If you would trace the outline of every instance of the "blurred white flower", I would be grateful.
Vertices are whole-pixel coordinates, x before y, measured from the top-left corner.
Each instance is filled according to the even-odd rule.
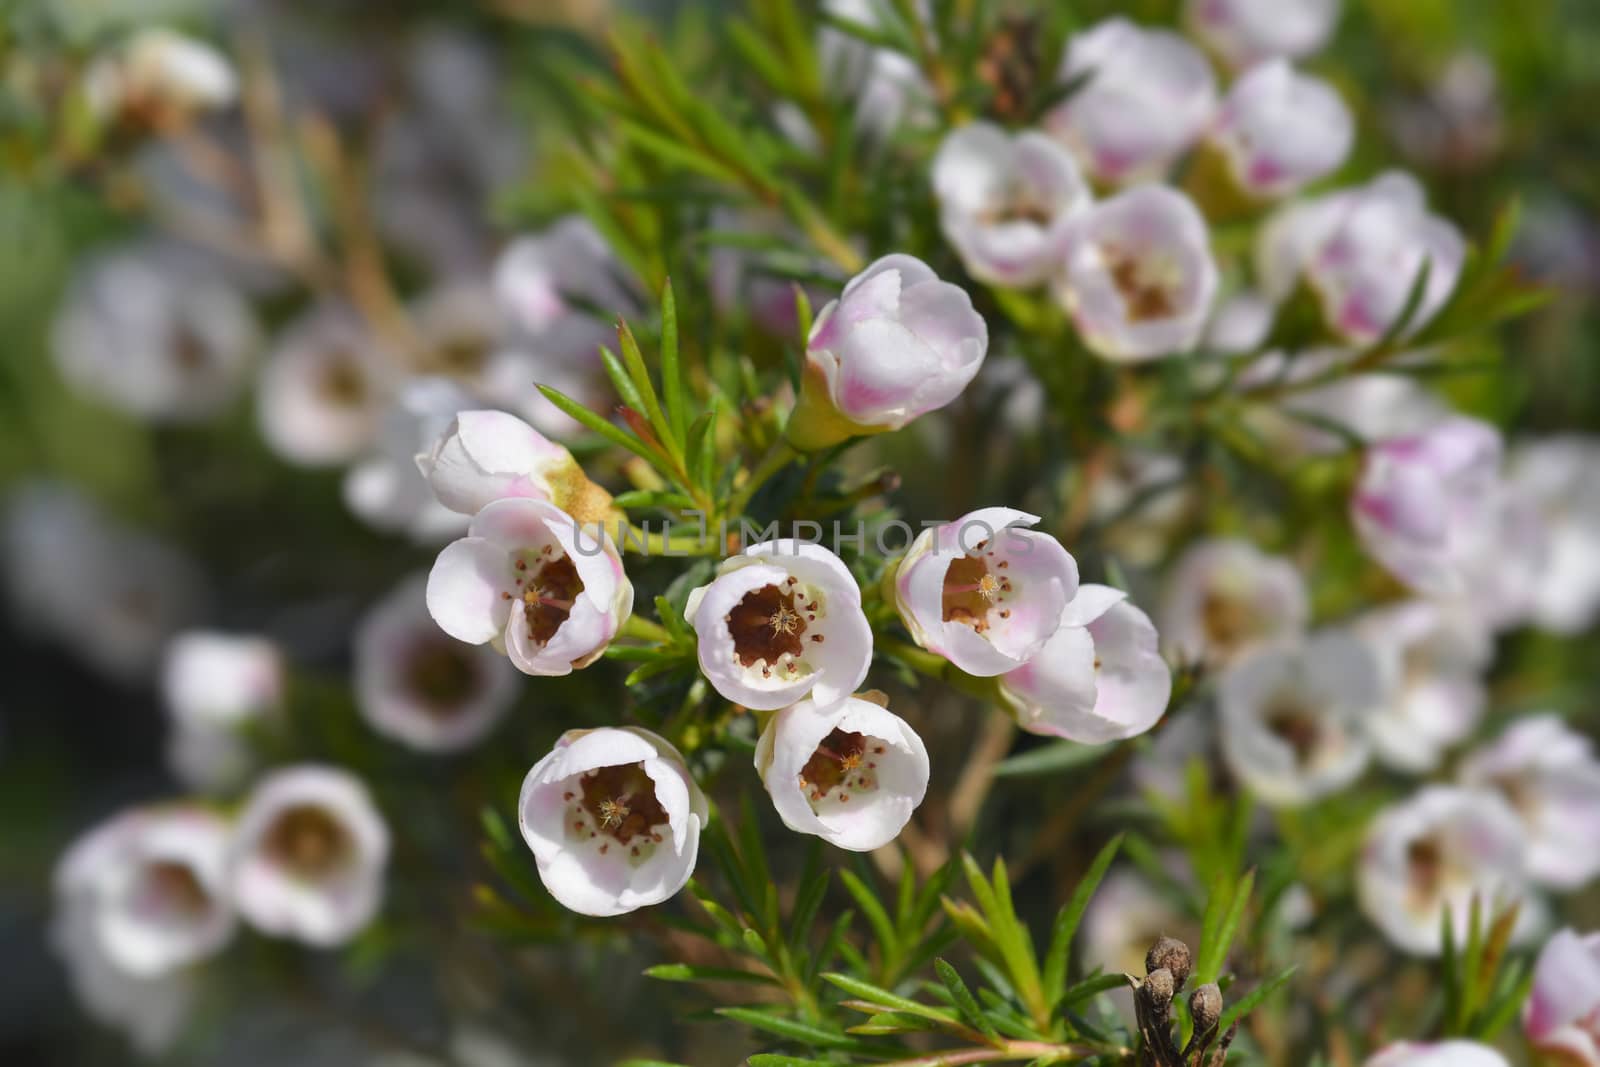
[[[1269,805],[1287,807],[1305,804],[1349,786],[1364,772],[1373,750],[1367,723],[1377,695],[1375,661],[1366,646],[1345,630],[1324,630],[1299,641],[1258,647],[1230,666],[1217,682],[1217,700],[1223,753],[1233,774]]]
[[[899,565],[894,578],[895,606],[916,644],[946,658],[967,673],[987,678],[1014,670],[1035,656],[1062,624],[1062,618],[1079,587],[1079,572],[1074,558],[1050,535],[1024,528],[1038,524],[1040,518],[1008,507],[991,507],[971,512],[952,522],[923,530]]]
[[[1255,256],[1258,283],[1276,300],[1288,296],[1302,277],[1317,295],[1331,330],[1353,345],[1369,345],[1379,340],[1396,325],[1425,266],[1429,270],[1422,298],[1403,335],[1409,337],[1435,316],[1451,296],[1465,260],[1466,242],[1451,223],[1428,213],[1422,185],[1409,174],[1391,170],[1364,186],[1285,206],[1268,219],[1258,235]]]
[[[85,72],[83,90],[90,111],[104,121],[126,116],[159,128],[178,122],[199,111],[225,108],[233,103],[238,93],[238,79],[228,58],[210,44],[157,25],[142,27],[111,51],[96,58]]]
[[[1254,352],[1266,342],[1273,328],[1276,311],[1276,305],[1257,291],[1247,290],[1232,295],[1217,303],[1204,333],[1204,347],[1211,351],[1232,355],[1239,355]]]
[[[781,819],[792,830],[821,837],[837,847],[854,851],[870,851],[894,841],[924,797],[930,774],[929,756],[921,739],[905,721],[888,710],[881,693],[867,693],[823,708],[809,698],[774,713],[757,742],[754,763]]]
[[[1309,598],[1302,575],[1290,560],[1262,552],[1256,545],[1242,539],[1216,539],[1197,542],[1186,549],[1171,569],[1158,617],[1160,633],[1181,660],[1221,666],[1255,643],[1291,637],[1304,629],[1310,617]]]
[[[584,358],[593,363],[598,346],[611,340],[611,326],[616,318],[634,313],[641,306],[630,278],[599,231],[584,216],[570,215],[556,220],[547,229],[513,239],[503,250],[495,266],[493,281],[495,297],[517,331],[528,337],[545,339],[549,352],[570,358]]]
[[[1185,352],[1197,345],[1210,319],[1220,280],[1205,220],[1188,196],[1165,185],[1138,186],[1092,206],[1074,222],[1066,263],[1056,282],[1058,296],[1069,310],[1083,342],[1098,355],[1117,362],[1140,361]]]
[[[1496,792],[1437,785],[1425,787],[1410,798],[1381,811],[1370,827],[1357,872],[1358,897],[1364,913],[1398,949],[1415,955],[1436,957],[1442,950],[1442,923],[1447,913],[1458,943],[1464,943],[1474,896],[1486,910],[1515,903],[1522,905],[1514,937],[1519,942],[1534,934],[1543,922],[1540,902],[1529,894],[1525,870],[1527,853],[1524,828],[1511,808]]]
[[[282,710],[286,685],[284,658],[276,643],[261,637],[194,629],[178,634],[167,646],[160,684],[170,723],[167,748],[168,763],[178,778],[193,789],[220,791],[239,785],[251,770],[254,762],[246,732],[277,716]]]
[[[1384,109],[1385,123],[1396,146],[1408,157],[1429,168],[1444,171],[1466,171],[1488,162],[1506,142],[1506,125],[1498,77],[1492,58],[1469,48],[1455,52],[1429,80],[1422,93],[1395,95]]]
[[[1043,119],[1046,130],[1063,141],[1098,181],[1117,185],[1161,177],[1174,161],[1200,139],[1216,108],[1216,82],[1207,58],[1174,31],[1142,27],[1124,18],[1114,16],[1071,38],[1060,75],[1062,82],[1083,76],[1089,79]]]
[[[1522,821],[1528,846],[1527,867],[1533,882],[1565,892],[1581,888],[1600,874],[1600,766],[1589,738],[1571,729],[1559,715],[1543,714],[1519,720],[1508,727],[1498,739],[1469,754],[1458,770],[1463,785],[1501,792]]]
[[[873,639],[854,577],[838,557],[821,546],[787,539],[754,544],[721,564],[713,581],[690,592],[684,616],[697,632],[699,666],[718,693],[737,704],[760,711],[784,707],[809,696],[822,708],[832,707],[853,693],[865,678],[872,656]]]
[[[1336,170],[1348,156],[1354,140],[1354,122],[1348,107],[1335,89],[1323,80],[1297,72],[1285,59],[1262,62],[1240,77],[1228,91],[1209,136],[1210,142],[1220,150],[1238,187],[1256,198],[1274,198],[1288,195]]]
[[[1418,600],[1373,610],[1356,621],[1355,632],[1367,645],[1377,667],[1378,700],[1368,720],[1377,756],[1387,765],[1406,772],[1425,773],[1436,769],[1447,749],[1465,739],[1477,725],[1488,700],[1483,676],[1493,656],[1492,634],[1476,619],[1456,606]]]
[[[1466,1040],[1450,1040],[1432,1043],[1401,1042],[1389,1044],[1378,1050],[1364,1062],[1363,1067],[1509,1067],[1508,1062],[1502,1054],[1490,1046]]]
[[[818,34],[817,49],[824,85],[855,98],[854,124],[871,137],[882,138],[903,123],[919,124],[931,114],[932,93],[915,60],[899,51],[876,47],[839,29],[824,25]],[[881,29],[880,6],[873,0],[824,0],[822,7],[827,14],[843,18],[872,29]],[[925,0],[918,0],[919,12],[925,13]]]
[[[144,978],[127,972],[109,958],[96,930],[95,908],[80,901],[64,901],[51,921],[49,933],[52,948],[65,967],[72,991],[85,1012],[98,1023],[122,1031],[138,1054],[154,1059],[167,1053],[176,1045],[190,1016],[198,992],[196,975],[190,970],[176,970]]]
[[[1514,490],[1540,510],[1548,541],[1548,553],[1533,590],[1532,621],[1541,628],[1563,635],[1577,634],[1592,625],[1600,615],[1600,439],[1572,434],[1518,442],[1511,450],[1507,475]]]
[[[384,876],[390,848],[390,833],[362,781],[340,768],[301,763],[273,771],[255,784],[238,819],[232,863],[233,899],[240,916],[262,932],[324,948],[350,941],[377,915],[384,895]]]
[[[1523,1030],[1532,1048],[1549,1057],[1551,1063],[1579,1067],[1600,1067],[1600,932],[1581,935],[1569,928],[1557,932],[1543,947],[1534,966],[1532,990],[1522,1012]]]
[[[1186,0],[1185,13],[1189,28],[1210,48],[1236,69],[1248,68],[1263,60],[1281,56],[1296,58],[1308,55],[1322,48],[1331,36],[1339,15],[1340,0]]]
[[[426,377],[407,381],[379,422],[375,451],[348,469],[343,482],[344,500],[352,512],[380,531],[405,534],[418,543],[436,543],[462,534],[468,520],[436,499],[425,476],[417,468],[417,453],[433,443],[459,412],[478,405],[477,399],[446,378]]]
[[[515,416],[499,411],[461,410],[411,458],[440,504],[455,512],[471,516],[495,500],[505,498],[531,498],[551,501],[569,512],[582,512],[587,498],[606,495],[589,481],[566,448],[553,442]]]
[[[490,644],[507,654],[517,669],[532,675],[564,675],[595,662],[632,611],[633,591],[614,541],[598,526],[583,527],[553,503],[525,498],[509,498],[490,503],[472,519],[467,536],[446,546],[438,556],[428,580],[427,603],[431,616],[448,635],[474,645]]]
[[[286,461],[305,466],[337,466],[356,459],[373,447],[401,375],[400,358],[381,343],[351,309],[326,303],[303,314],[283,330],[260,376],[257,394],[258,418],[265,442]]]
[[[1171,694],[1171,670],[1160,655],[1158,633],[1146,614],[1128,601],[1125,593],[1103,585],[1083,584],[1063,612],[1058,629],[1029,661],[1000,677],[1000,691],[1017,716],[1020,727],[1031,732],[1067,738],[1085,744],[1101,744],[1136,736],[1150,730],[1164,714]]]
[[[150,241],[136,241],[90,256],[77,272],[53,324],[52,343],[57,366],[67,383],[93,400],[140,418],[191,423],[216,416],[237,399],[246,383],[261,340],[253,312],[241,295],[221,277],[201,273],[172,250]]]
[[[973,308],[970,296],[958,286],[939,280],[928,266],[914,257],[895,253],[876,260],[847,284],[839,297],[818,311],[808,342],[801,398],[790,419],[786,434],[798,448],[814,452],[855,434],[897,429],[921,415],[949,404],[968,386],[982,364],[988,345],[987,325]]]
[[[59,906],[81,916],[104,961],[129,976],[143,979],[169,973],[217,954],[234,935],[235,919],[227,885],[227,862],[232,830],[222,817],[194,805],[136,809],[123,812],[80,837],[60,859],[54,875]]]
[[[488,647],[464,644],[441,632],[429,614],[426,597],[427,575],[419,574],[406,578],[368,611],[356,628],[354,643],[354,678],[359,711],[372,728],[383,736],[424,752],[454,752],[469,747],[484,738],[504,716],[516,694],[517,675],[505,657]]]
[[[615,916],[661,902],[676,894],[693,874],[701,832],[709,813],[707,801],[689,773],[681,754],[663,738],[641,728],[568,730],[549,753],[530,769],[523,783],[518,805],[521,833],[535,857],[541,881],[561,905],[591,916]]]
[[[1045,281],[1059,266],[1067,244],[1070,221],[1090,205],[1092,196],[1070,153],[1055,140],[1033,130],[1013,134],[992,123],[978,121],[951,131],[941,144],[932,164],[932,185],[940,206],[941,227],[971,275],[983,282],[1010,287],[1029,287]]]
[[[493,286],[473,276],[447,280],[420,294],[409,308],[420,342],[418,369],[453,380],[472,394],[484,398],[494,405],[526,412],[534,409],[535,382],[544,378],[538,358],[514,339],[512,323]]]
[[[1351,447],[1351,437],[1366,443],[1422,432],[1452,413],[1443,400],[1416,377],[1402,372],[1344,373],[1323,385],[1301,385],[1349,364],[1359,354],[1345,347],[1323,346],[1289,354],[1275,351],[1255,360],[1235,380],[1240,387],[1276,383],[1294,386],[1294,390],[1272,404],[1254,404],[1248,416],[1255,429],[1273,444],[1300,454],[1335,455]],[[1347,432],[1340,434],[1325,425],[1331,423]]]
[[[205,588],[192,564],[167,544],[111,520],[75,488],[60,483],[33,482],[12,491],[0,540],[0,562],[17,628],[57,641],[103,674],[124,682],[144,680],[155,670],[167,638],[197,617]]]

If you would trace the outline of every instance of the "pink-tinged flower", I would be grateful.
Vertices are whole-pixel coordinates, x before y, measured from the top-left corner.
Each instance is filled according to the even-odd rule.
[[[437,543],[457,537],[466,529],[467,520],[438,501],[417,465],[417,451],[431,445],[457,412],[480,403],[457,384],[445,378],[423,377],[408,382],[380,421],[375,452],[348,469],[342,486],[348,509],[375,528],[388,533],[402,533],[419,543]]]
[[[1276,305],[1258,292],[1246,290],[1228,297],[1217,304],[1205,331],[1204,346],[1209,351],[1233,355],[1251,353],[1262,347],[1269,337],[1276,314]]]
[[[1364,913],[1398,949],[1418,956],[1437,956],[1442,950],[1442,923],[1448,914],[1458,944],[1464,941],[1475,897],[1487,908],[1521,904],[1514,939],[1520,942],[1533,935],[1543,923],[1541,904],[1529,891],[1525,871],[1527,851],[1523,826],[1510,806],[1496,792],[1435,785],[1424,788],[1407,800],[1383,810],[1370,826],[1357,872],[1358,897]]]
[[[1290,560],[1265,553],[1251,543],[1237,538],[1200,541],[1186,549],[1171,570],[1159,614],[1161,634],[1182,661],[1221,666],[1257,643],[1292,637],[1304,630],[1310,617],[1309,599],[1303,578]]]
[[[853,851],[870,851],[888,844],[896,838],[924,797],[931,769],[923,741],[906,722],[888,710],[881,693],[866,693],[823,708],[810,698],[778,711],[767,724],[757,744],[754,763],[784,824],[796,832],[817,835],[837,847]]]
[[[1236,185],[1255,198],[1274,198],[1288,195],[1336,170],[1348,157],[1354,138],[1354,121],[1348,108],[1335,89],[1324,81],[1298,72],[1285,60],[1277,58],[1254,67],[1236,81],[1225,98],[1209,136],[1211,144],[1221,151]]]
[[[1462,784],[1501,792],[1524,823],[1524,835],[1528,843],[1528,872],[1535,883],[1564,891],[1578,890],[1600,874],[1600,766],[1589,738],[1573,730],[1556,714],[1543,714],[1513,722],[1497,740],[1470,754],[1458,770]]]
[[[441,632],[429,614],[426,598],[427,575],[418,574],[405,579],[366,614],[356,629],[353,670],[359,711],[376,732],[419,751],[441,753],[460,751],[482,740],[503,718],[516,694],[517,675],[504,657],[489,647],[464,644]]]
[[[1144,28],[1122,17],[1113,17],[1072,38],[1063,61],[1061,81],[1084,77],[1088,80],[1043,119],[1046,130],[1064,142],[1098,181],[1118,185],[1159,177],[1201,137],[1216,108],[1216,83],[1209,61],[1193,46],[1173,31]]]
[[[821,546],[785,539],[756,544],[722,563],[713,581],[690,592],[684,616],[697,632],[699,665],[711,684],[724,698],[751,709],[770,710],[788,706],[809,696],[819,707],[830,707],[845,699],[862,683],[870,665],[873,641],[854,576],[837,556]]]
[[[235,907],[242,918],[261,932],[327,948],[349,941],[377,915],[384,895],[384,876],[390,848],[390,832],[362,782],[342,769],[303,763],[277,770],[257,782],[239,816],[232,861],[232,888]]]
[[[516,238],[503,250],[494,268],[493,286],[496,299],[516,331],[526,339],[540,339],[540,349],[559,358],[584,358],[593,363],[599,345],[610,341],[610,319],[637,311],[640,303],[625,268],[618,262],[602,234],[585,217],[572,215],[560,218],[544,230]]]
[[[1390,171],[1359,188],[1284,207],[1270,218],[1258,237],[1255,256],[1258,280],[1271,296],[1286,297],[1302,278],[1319,297],[1329,328],[1355,346],[1376,343],[1395,326],[1425,265],[1429,271],[1419,305],[1405,328],[1405,337],[1415,333],[1438,313],[1452,294],[1464,263],[1466,244],[1454,225],[1427,212],[1424,189],[1411,175]]]
[[[1569,928],[1555,933],[1540,952],[1534,970],[1532,991],[1523,1011],[1523,1028],[1530,1045],[1562,1067],[1600,1067],[1600,933],[1581,935]]]
[[[194,422],[218,416],[241,395],[262,342],[252,310],[237,290],[217,275],[203,273],[154,241],[143,241],[117,247],[91,257],[77,273],[53,324],[52,345],[57,367],[67,384],[91,399],[139,418],[177,422]]]
[[[528,771],[518,803],[520,829],[536,860],[540,879],[559,903],[573,911],[592,916],[615,916],[667,900],[682,888],[695,869],[700,833],[708,818],[708,804],[677,750],[663,738],[641,728],[568,730],[549,753]]]
[[[818,34],[817,50],[825,84],[855,98],[854,123],[871,138],[883,138],[903,123],[922,124],[932,116],[933,94],[916,61],[896,49],[875,47],[846,32],[824,25]],[[871,28],[883,29],[881,7],[872,0],[823,0],[825,12]],[[926,21],[926,0],[918,0],[919,15]]]
[[[1354,632],[1367,644],[1377,666],[1378,699],[1368,721],[1377,756],[1383,763],[1402,771],[1425,773],[1436,769],[1447,749],[1465,739],[1476,727],[1488,700],[1483,676],[1493,657],[1492,634],[1472,613],[1435,602],[1417,600],[1372,611],[1357,621]]]
[[[1472,1041],[1453,1040],[1433,1043],[1399,1042],[1388,1045],[1377,1051],[1365,1061],[1364,1067],[1510,1067],[1503,1055],[1492,1047]]]
[[[917,645],[945,657],[968,674],[987,677],[1004,674],[1033,659],[1062,624],[1062,618],[1079,587],[1078,567],[1072,556],[1051,535],[1021,528],[1037,524],[1038,517],[1011,508],[993,507],[974,511],[953,522],[923,530],[899,565],[894,582],[896,608]]]
[[[1069,221],[1089,206],[1092,196],[1070,153],[1057,141],[1033,130],[1013,134],[992,123],[980,121],[958,128],[945,137],[932,163],[932,185],[940,206],[941,227],[971,275],[982,281],[1007,287],[1029,287],[1043,282],[1058,268],[1069,238]]]
[[[1353,783],[1367,767],[1372,749],[1367,720],[1377,695],[1374,660],[1365,646],[1347,631],[1326,630],[1302,640],[1257,647],[1229,667],[1217,683],[1217,700],[1223,753],[1234,776],[1271,806],[1296,807],[1339,791]]]
[[[633,591],[615,544],[600,527],[583,527],[553,503],[526,498],[509,498],[487,504],[472,520],[466,537],[447,546],[437,558],[428,581],[427,604],[432,617],[448,635],[472,645],[490,644],[507,654],[517,669],[531,675],[564,675],[596,661],[632,611]]]
[[[1427,429],[1452,413],[1443,400],[1414,376],[1403,373],[1403,364],[1393,373],[1345,373],[1321,386],[1300,385],[1275,405],[1255,405],[1247,415],[1254,429],[1274,446],[1298,453],[1327,456],[1349,450],[1352,436],[1362,442],[1374,442],[1417,433]],[[1255,360],[1235,380],[1240,387],[1273,383],[1303,383],[1346,367],[1359,353],[1344,347],[1325,346],[1293,353],[1271,352]],[[1327,424],[1342,427],[1345,433],[1334,432]]]
[[[875,261],[847,284],[841,295],[818,312],[809,339],[801,399],[791,417],[786,435],[795,446],[810,452],[855,435],[899,429],[916,417],[951,403],[974,378],[987,352],[988,330],[964,289],[939,280],[928,266],[912,256],[894,254]]]
[[[1127,601],[1125,593],[1103,585],[1083,584],[1063,612],[1058,629],[1027,663],[1001,676],[1000,691],[1017,716],[1018,724],[1030,732],[1066,738],[1085,744],[1101,744],[1136,736],[1150,730],[1164,714],[1171,694],[1171,671],[1159,652],[1158,631],[1145,613]]]
[[[242,783],[254,764],[246,733],[276,718],[282,710],[286,680],[283,656],[276,644],[264,638],[207,631],[189,631],[177,635],[167,647],[160,685],[171,725],[167,748],[169,764],[180,779],[195,789],[225,790]]]
[[[101,956],[112,966],[136,979],[164,975],[217,954],[233,936],[236,922],[227,887],[227,862],[232,830],[223,818],[198,807],[177,806],[124,811],[81,837],[66,851],[55,871],[55,889],[62,906],[84,917]]]
[[[1185,9],[1187,25],[1206,45],[1236,69],[1248,68],[1263,60],[1281,56],[1293,58],[1303,57],[1319,50],[1331,37],[1339,14],[1340,0],[1188,0]]]
[[[95,59],[85,74],[83,91],[90,110],[104,121],[123,117],[139,120],[158,128],[186,119],[199,112],[231,106],[238,93],[237,77],[227,57],[207,43],[163,27],[143,27],[114,50]]]
[[[1530,615],[1536,626],[1565,636],[1586,630],[1600,615],[1600,438],[1568,435],[1526,441],[1513,447],[1508,466],[1508,478],[1515,492],[1539,510],[1546,531],[1548,552],[1534,585]]]
[[[1093,206],[1076,220],[1064,269],[1056,280],[1058,295],[1071,314],[1083,342],[1098,355],[1116,362],[1142,361],[1191,350],[1200,339],[1211,316],[1219,279],[1205,220],[1188,196],[1165,185],[1139,186]]]
[[[354,313],[340,306],[326,305],[309,311],[285,329],[261,373],[257,393],[258,420],[267,445],[288,461],[305,466],[335,466],[354,460],[372,447],[399,378],[399,359],[377,340]]]
[[[1502,447],[1500,432],[1487,423],[1464,417],[1450,417],[1419,433],[1383,441],[1369,448],[1352,500],[1352,520],[1366,550],[1397,578],[1419,592],[1438,597],[1463,597],[1473,592],[1471,582],[1478,569],[1486,533],[1496,521]]]
[[[497,499],[525,498],[549,501],[583,520],[598,521],[610,515],[610,496],[588,479],[566,448],[552,441],[517,417],[500,411],[468,410],[459,412],[429,444],[429,450],[415,456],[414,461],[440,503],[456,512],[472,516]]]

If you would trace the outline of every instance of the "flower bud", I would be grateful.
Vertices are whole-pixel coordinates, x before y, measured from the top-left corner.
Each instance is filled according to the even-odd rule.
[[[171,724],[167,758],[175,773],[192,788],[222,790],[241,784],[254,762],[244,732],[277,716],[282,707],[285,687],[285,670],[282,653],[274,643],[263,638],[204,631],[190,631],[179,634],[168,644],[162,671],[162,692]]]
[[[142,27],[116,50],[94,60],[85,75],[84,92],[90,110],[103,120],[126,119],[159,129],[187,119],[200,111],[224,108],[234,102],[238,92],[238,79],[227,57],[207,43],[163,27]]]
[[[1192,957],[1189,947],[1181,940],[1163,935],[1154,944],[1147,953],[1145,964],[1147,974],[1153,975],[1160,970],[1167,971],[1172,980],[1172,991],[1169,996],[1183,988],[1191,971]]]
[[[1146,977],[1139,986],[1138,994],[1148,1005],[1163,1011],[1168,1008],[1178,988],[1177,982],[1171,972],[1162,967],[1148,973]]]
[[[1223,1006],[1223,998],[1219,986],[1213,983],[1209,983],[1198,988],[1190,995],[1189,1006],[1197,1033],[1205,1033],[1216,1026],[1221,1017]]]
[[[642,728],[605,728],[565,732],[552,751],[530,769],[521,787],[518,810],[521,834],[535,857],[540,880],[561,905],[587,916],[615,916],[661,902],[678,893],[694,871],[701,829],[709,817],[707,801],[689,773],[680,753],[664,739]]]
[[[1559,931],[1545,944],[1535,963],[1532,988],[1522,1014],[1523,1028],[1530,1045],[1555,1063],[1570,1064],[1574,1067],[1600,1067],[1600,933],[1580,934],[1570,928]]]
[[[928,266],[911,256],[897,254],[880,258],[847,284],[841,295],[818,313],[809,338],[801,395],[785,433],[789,442],[802,451],[816,451],[853,436],[899,429],[915,418],[951,403],[972,380],[983,361],[989,343],[986,323],[973,309],[969,295],[959,287],[939,280]]]
[[[551,441],[521,419],[502,411],[460,411],[427,453],[416,455],[416,464],[442,504],[458,513],[474,515],[496,499],[522,497],[552,502],[580,522],[605,522],[614,516],[610,495],[588,478],[566,448]]]
[[[1281,56],[1295,58],[1306,56],[1320,49],[1331,36],[1339,14],[1340,0],[1187,0],[1185,10],[1188,26],[1206,45],[1235,69],[1245,69],[1263,60]]]
[[[1222,153],[1236,187],[1254,198],[1274,198],[1288,195],[1336,170],[1347,158],[1354,139],[1354,123],[1349,110],[1337,92],[1324,81],[1297,72],[1282,59],[1262,63],[1241,77],[1233,86],[1224,100],[1209,140]]]

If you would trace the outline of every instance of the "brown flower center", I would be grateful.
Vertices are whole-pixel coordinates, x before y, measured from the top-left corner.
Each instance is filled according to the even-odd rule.
[[[290,807],[278,815],[266,834],[265,847],[270,855],[292,872],[306,878],[316,878],[330,873],[344,861],[353,849],[353,842],[347,830],[322,807],[307,804]]]
[[[161,902],[163,907],[173,913],[187,917],[203,915],[211,907],[211,898],[189,865],[172,861],[162,861],[151,864],[146,873],[147,883],[153,896]]]
[[[1288,745],[1292,752],[1297,765],[1303,768],[1310,764],[1317,751],[1322,735],[1321,725],[1315,712],[1301,703],[1292,695],[1281,696],[1269,709],[1265,721],[1267,727],[1270,732]]]
[[[726,620],[733,643],[735,656],[742,667],[753,667],[759,663],[765,664],[764,675],[787,657],[798,660],[803,652],[808,623],[816,620],[816,603],[808,600],[796,579],[790,577],[783,586],[769,585],[748,592],[728,614]],[[812,635],[811,640],[820,640],[820,635]]]
[[[1445,875],[1445,860],[1442,847],[1435,838],[1427,837],[1413,841],[1407,851],[1407,862],[1411,897],[1419,908],[1428,907],[1437,897],[1442,887]]]
[[[1135,323],[1168,318],[1176,313],[1170,279],[1158,275],[1154,265],[1114,247],[1106,247],[1102,249],[1112,281],[1122,297],[1129,320]]]
[[[474,693],[477,687],[477,670],[466,647],[450,641],[431,639],[414,648],[407,662],[405,677],[407,689],[420,700],[424,711],[436,718],[445,719],[454,716]]]
[[[885,746],[876,739],[857,733],[834,728],[818,746],[802,768],[798,783],[814,803],[834,794],[842,802],[848,803],[851,791],[864,792],[877,787],[877,759],[885,753]]]
[[[668,817],[656,797],[654,784],[639,762],[599,768],[581,777],[580,812],[573,823],[574,829],[593,837],[604,836],[624,846],[632,846],[635,838],[646,838],[653,843],[661,841],[661,833],[654,828],[668,824]],[[604,853],[608,846],[602,842],[600,851]]]
[[[173,359],[182,370],[192,372],[203,370],[210,362],[210,352],[203,338],[185,322],[175,326],[172,341],[172,351]]]
[[[1201,623],[1209,646],[1215,651],[1224,653],[1236,650],[1257,633],[1259,628],[1256,616],[1248,602],[1240,597],[1214,590],[1207,592],[1200,606]]]
[[[523,603],[529,638],[541,646],[549,642],[569,616],[577,597],[585,588],[571,557],[564,555],[558,558],[544,558],[526,582],[520,578],[516,581],[524,587],[519,597]],[[517,567],[519,572],[528,570],[527,560],[518,560]],[[547,545],[541,554],[547,557],[552,550]]]
[[[366,381],[354,358],[344,351],[332,354],[320,377],[319,385],[322,396],[331,403],[338,406],[355,407],[363,402],[367,393]]]
[[[487,338],[476,336],[461,336],[448,339],[434,348],[431,359],[439,373],[449,377],[470,378],[481,373],[487,361],[490,346]]]
[[[990,612],[1011,593],[1011,584],[1008,578],[992,573],[984,556],[969,554],[953,560],[946,571],[942,594],[942,619],[947,622],[954,621],[971,626],[979,633],[985,632],[990,626]],[[1001,610],[1001,617],[1009,616],[1009,610]]]

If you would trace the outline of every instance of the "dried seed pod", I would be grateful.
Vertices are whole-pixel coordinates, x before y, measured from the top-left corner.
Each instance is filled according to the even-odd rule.
[[[1156,970],[1164,969],[1171,973],[1175,992],[1181,991],[1190,973],[1192,965],[1192,957],[1188,946],[1180,940],[1163,935],[1153,944],[1146,957],[1146,973],[1153,974]]]
[[[1223,1007],[1223,999],[1220,989],[1216,984],[1209,983],[1199,987],[1191,994],[1189,1005],[1197,1033],[1208,1031],[1215,1027],[1220,1019]]]

